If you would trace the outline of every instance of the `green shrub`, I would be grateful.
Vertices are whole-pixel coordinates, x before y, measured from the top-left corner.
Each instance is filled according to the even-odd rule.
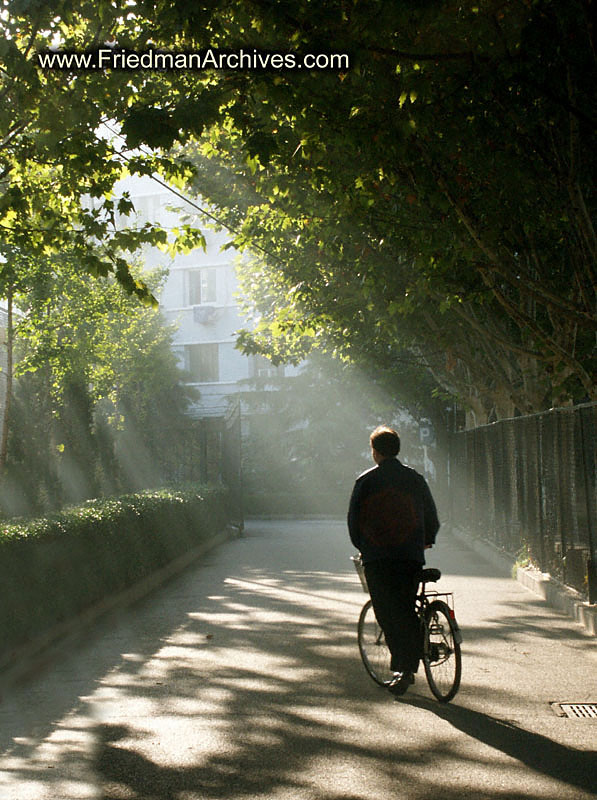
[[[0,526],[0,583],[3,599],[0,621],[0,641],[5,652],[41,633],[55,624],[72,616],[101,599],[138,581],[224,528],[227,522],[227,495],[225,489],[200,487],[193,490],[159,490],[87,502],[42,519]]]

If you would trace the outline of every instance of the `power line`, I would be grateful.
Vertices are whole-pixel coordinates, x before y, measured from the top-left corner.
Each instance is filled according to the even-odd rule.
[[[240,231],[231,226],[218,217],[201,206],[197,202],[173,187],[154,174],[149,176],[149,178],[183,201],[197,210],[202,214],[233,234],[238,235]],[[270,258],[279,263],[283,260],[254,241],[251,247],[260,251]],[[104,122],[104,126],[116,136],[124,140],[124,137],[119,132],[112,129],[108,124]],[[117,155],[124,160],[128,162],[133,161],[132,157],[128,156],[121,151],[117,151]],[[151,157],[153,155],[140,147],[140,152],[144,155]]]

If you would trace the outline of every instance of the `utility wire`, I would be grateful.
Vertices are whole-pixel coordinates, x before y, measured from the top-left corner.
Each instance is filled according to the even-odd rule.
[[[153,173],[150,178],[169,192],[182,200],[197,210],[202,214],[233,234],[237,235],[240,231],[231,226],[201,206],[196,202],[158,177]],[[257,243],[253,242],[252,247],[260,251],[270,258],[279,263],[283,263],[281,258],[272,253]],[[103,125],[116,136],[124,140],[124,136],[104,122]],[[133,160],[131,156],[128,156],[121,151],[117,151],[117,155],[125,161],[129,162]],[[153,155],[140,147],[140,152],[144,155],[151,157]]]

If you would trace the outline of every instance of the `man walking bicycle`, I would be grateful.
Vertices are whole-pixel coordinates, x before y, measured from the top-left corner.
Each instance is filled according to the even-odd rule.
[[[422,646],[420,624],[414,608],[418,582],[416,575],[425,563],[424,550],[434,544],[439,525],[435,503],[425,479],[414,470],[402,464],[397,457],[400,450],[400,438],[394,429],[382,425],[373,431],[370,437],[372,456],[377,465],[359,476],[354,485],[348,513],[348,526],[351,541],[361,554],[368,586],[376,618],[383,631],[392,657],[391,668],[396,677],[387,686],[395,695],[403,694],[414,681],[414,674],[418,668]]]

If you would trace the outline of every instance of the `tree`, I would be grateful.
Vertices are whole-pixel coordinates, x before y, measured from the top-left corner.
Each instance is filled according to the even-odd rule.
[[[482,421],[491,409],[500,416],[594,396],[595,289],[593,231],[594,130],[585,110],[595,72],[590,36],[581,4],[541,3],[532,8],[519,4],[506,11],[490,3],[470,8],[455,18],[454,9],[412,12],[417,30],[397,23],[403,11],[395,11],[394,24],[378,25],[359,29],[360,58],[330,105],[324,89],[308,97],[286,77],[247,78],[247,116],[263,136],[247,139],[248,123],[234,134],[223,124],[201,148],[251,188],[223,199],[200,169],[195,185],[227,210],[224,219],[237,233],[236,244],[256,247],[259,257],[246,281],[261,314],[257,333],[245,335],[244,344],[277,357],[300,354],[302,346],[325,335],[340,352],[352,353],[364,338],[399,355],[404,348],[426,362],[441,385],[474,407]],[[399,44],[410,34],[416,42],[407,53]],[[267,103],[250,103],[259,86]],[[379,30],[389,30],[385,49]]]
[[[79,212],[76,187],[95,180],[98,196],[108,194],[125,156],[132,170],[161,168],[177,178],[187,173],[184,161],[177,170],[156,151],[199,139],[201,152],[252,185],[254,200],[233,192],[229,200],[198,182],[194,187],[221,205],[224,221],[235,230],[234,243],[254,247],[264,262],[255,273],[262,327],[252,345],[279,355],[300,352],[311,341],[329,340],[332,348],[351,358],[370,340],[373,352],[406,353],[425,362],[441,386],[477,407],[480,414],[524,411],[594,396],[595,294],[595,122],[591,103],[595,82],[595,52],[589,0],[520,0],[507,4],[492,0],[459,4],[336,0],[315,6],[307,0],[205,3],[196,8],[181,0],[72,6],[67,1],[40,5],[34,21],[12,0],[3,57],[8,77],[2,90],[25,113],[6,113],[1,125],[10,182],[5,193],[7,213],[18,214],[21,206],[42,213],[29,198],[47,196],[50,218],[33,231],[33,244],[56,247],[62,235],[50,186],[57,167],[61,197],[71,202],[77,229],[66,238],[78,247],[80,227],[88,234],[111,213],[109,196],[97,215]],[[340,71],[285,70],[125,71],[34,71],[34,52],[54,36],[62,48],[90,49],[107,40],[140,52],[148,47],[313,52],[336,48],[351,55],[351,67]],[[100,121],[113,122],[130,150],[123,153],[97,135]],[[24,247],[28,226],[12,221],[10,240]],[[136,155],[142,144],[156,149],[147,162]]]
[[[4,483],[4,506],[10,510],[43,510],[92,496],[158,485],[164,481],[164,451],[176,445],[176,435],[184,436],[185,412],[192,394],[183,384],[172,348],[172,329],[166,326],[157,310],[140,305],[135,298],[127,295],[113,278],[94,279],[67,258],[55,256],[50,262],[44,261],[35,274],[34,289],[15,298],[21,312],[16,328],[18,358],[15,371],[17,382],[9,441],[8,471]],[[164,275],[143,275],[143,282],[155,292]]]
[[[134,208],[128,196],[114,197],[113,186],[128,173],[147,175],[160,172],[174,183],[180,178],[181,168],[155,151],[128,152],[113,129],[136,93],[137,82],[134,76],[114,72],[106,83],[99,74],[40,68],[37,52],[57,43],[66,48],[92,47],[125,32],[126,11],[108,0],[75,5],[67,0],[52,2],[6,0],[0,24],[3,36],[0,48],[0,253],[4,258],[1,274],[6,284],[14,273],[13,258],[47,258],[57,253],[68,253],[81,269],[93,276],[114,275],[127,292],[137,295],[143,302],[156,303],[145,285],[130,273],[133,255],[143,244],[167,246],[167,233],[151,223],[137,228],[121,226],[120,219]],[[185,243],[201,244],[201,237],[184,233]],[[152,145],[150,130],[145,140]]]

